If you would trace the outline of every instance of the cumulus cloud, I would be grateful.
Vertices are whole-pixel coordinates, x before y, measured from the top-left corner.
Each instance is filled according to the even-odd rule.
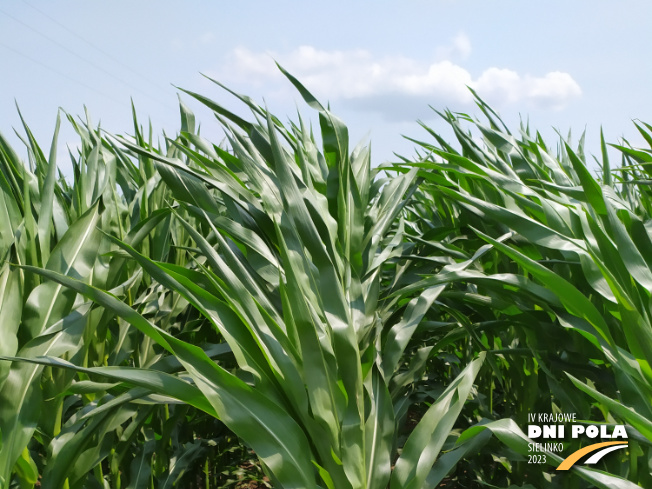
[[[454,37],[448,45],[440,46],[436,48],[436,59],[455,59],[459,58],[463,60],[468,58],[472,52],[471,42],[468,36],[465,33],[461,32]]]
[[[471,54],[471,43],[466,35],[458,34],[449,45],[436,50],[436,61],[427,62],[404,56],[375,56],[369,51],[360,49],[346,50],[321,50],[311,46],[301,46],[289,52],[256,52],[240,47],[231,52],[223,69],[214,75],[227,82],[239,82],[268,87],[270,82],[283,80],[274,63],[274,59],[294,75],[321,100],[343,101],[349,106],[361,109],[377,111],[387,118],[412,120],[421,115],[428,104],[454,107],[472,103],[472,96],[467,87],[472,87],[488,102],[500,108],[518,103],[521,107],[560,111],[582,94],[581,88],[570,74],[556,71],[541,75],[521,74],[510,69],[490,67],[474,78],[466,68],[448,58],[465,58]]]
[[[561,110],[574,100],[580,96],[582,92],[580,87],[570,74],[558,71],[550,72],[541,77],[537,77],[529,75],[522,76],[513,70],[494,68],[488,68],[476,81],[473,86],[489,100],[502,105],[525,101],[531,106],[542,109]]]

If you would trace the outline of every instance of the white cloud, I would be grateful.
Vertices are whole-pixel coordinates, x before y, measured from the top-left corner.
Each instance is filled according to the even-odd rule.
[[[274,59],[296,77],[320,99],[333,101],[340,100],[353,107],[378,112],[391,119],[413,119],[420,116],[429,104],[454,108],[472,103],[472,96],[467,87],[472,87],[491,104],[499,108],[518,103],[521,107],[559,111],[581,96],[582,90],[570,74],[556,71],[539,76],[518,73],[509,69],[488,67],[475,79],[466,68],[447,59],[427,62],[404,56],[377,57],[367,50],[321,50],[311,46],[301,46],[289,52],[256,52],[240,47],[231,52],[224,67],[217,73],[210,73],[223,81],[250,84],[268,89],[270,82],[278,82],[279,86],[288,86],[274,63]],[[458,34],[450,45],[437,50],[437,56],[465,58],[471,53],[471,43],[466,35]]]
[[[468,58],[470,56],[472,49],[470,40],[466,34],[462,32],[460,32],[452,39],[450,44],[445,46],[440,46],[436,48],[436,59],[444,59],[459,58],[463,60]]]
[[[517,72],[507,69],[489,68],[483,72],[474,85],[478,92],[490,102],[499,105],[511,104],[524,101],[530,106],[542,109],[561,110],[567,106],[573,100],[580,97],[582,93],[581,88],[569,74],[557,71],[548,73],[542,77],[536,77],[529,75],[521,76]]]

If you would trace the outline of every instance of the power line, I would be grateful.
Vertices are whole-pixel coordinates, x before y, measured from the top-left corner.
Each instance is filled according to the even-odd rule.
[[[25,58],[34,63],[50,71],[55,73],[64,78],[89,90],[110,100],[119,104],[123,103],[114,98],[110,95],[98,90],[97,89],[78,80],[73,78],[68,75],[29,56],[17,50],[12,47],[0,42],[0,46],[1,46],[8,50],[13,52],[18,55]]]
[[[162,91],[165,92],[165,88],[157,82],[152,80],[138,71],[127,65],[107,51],[96,45],[73,30],[60,22],[42,10],[26,1],[27,0],[23,0],[24,3],[66,31],[116,63],[125,69],[136,75],[153,86]]]
[[[172,109],[172,106],[150,95],[110,72],[102,67],[78,54],[56,40],[34,28],[24,22],[1,9],[0,12],[26,28],[34,32],[74,56],[114,79],[147,97]]]

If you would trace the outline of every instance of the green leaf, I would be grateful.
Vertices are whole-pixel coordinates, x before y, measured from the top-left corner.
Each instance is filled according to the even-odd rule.
[[[22,310],[22,286],[18,269],[11,270],[8,264],[4,264],[0,269],[0,336],[2,340],[0,343],[0,355],[5,356],[13,356],[16,352],[18,348],[18,341],[17,334],[21,320]],[[3,362],[0,365],[0,391],[9,372],[10,364]]]
[[[606,215],[607,211],[606,211],[604,199],[602,191],[598,183],[589,172],[586,165],[573,151],[568,144],[565,144],[566,151],[573,166],[579,178],[587,199],[593,209],[600,215]]]
[[[50,255],[50,241],[53,225],[52,227],[53,208],[55,199],[54,188],[55,190],[57,142],[60,125],[60,118],[58,113],[56,123],[53,139],[51,146],[47,172],[41,193],[40,208],[38,222],[38,233],[42,262],[46,263]]]
[[[100,215],[100,207],[98,203],[92,207],[78,220],[72,224],[62,239],[58,242],[45,266],[49,270],[79,278],[89,276],[94,266],[101,236],[96,228]],[[44,282],[32,291],[27,300],[23,314],[23,326],[33,339],[53,323],[65,315],[70,309],[74,300],[74,295],[62,288],[60,284]]]
[[[39,473],[36,464],[32,458],[30,453],[26,446],[15,465],[17,475],[19,479],[21,489],[30,489],[34,487],[38,480]]]
[[[22,362],[13,364],[8,376],[0,392],[0,430],[3,434],[3,442],[0,452],[0,475],[9,481],[14,464],[32,437],[41,414],[43,395],[39,381],[43,366]],[[29,342],[19,350],[18,355],[22,357],[32,357],[47,355],[57,356],[76,350],[88,320],[89,304],[83,304],[50,326],[48,332]]]
[[[39,274],[86,296],[124,319],[172,353],[178,358],[226,425],[249,444],[286,488],[312,487],[315,483],[315,475],[309,455],[310,451],[305,435],[300,428],[284,409],[261,395],[246,384],[217,365],[199,348],[178,340],[150,323],[133,309],[105,292],[67,276],[48,270],[25,267],[25,269]]]
[[[379,371],[374,367],[371,373],[371,390],[368,394],[371,400],[372,410],[367,418],[365,425],[365,464],[367,468],[366,488],[371,489],[385,489],[390,479],[391,471],[391,459],[394,441],[395,429],[394,409],[388,389]]]
[[[427,477],[462,409],[471,391],[475,379],[484,360],[485,356],[484,351],[464,369],[429,408],[410,435],[397,462],[391,478],[391,489],[420,489]]]
[[[577,388],[605,406],[615,415],[635,428],[644,436],[649,440],[652,440],[652,422],[641,415],[630,407],[624,405],[617,401],[606,396],[568,373],[566,374]]]

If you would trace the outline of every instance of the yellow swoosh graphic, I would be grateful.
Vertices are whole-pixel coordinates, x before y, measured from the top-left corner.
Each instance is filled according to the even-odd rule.
[[[618,445],[625,445],[628,443],[621,441],[615,441],[611,442],[605,442],[593,444],[580,449],[570,455],[558,466],[556,470],[569,470],[578,460],[584,456],[601,448],[609,446]]]

